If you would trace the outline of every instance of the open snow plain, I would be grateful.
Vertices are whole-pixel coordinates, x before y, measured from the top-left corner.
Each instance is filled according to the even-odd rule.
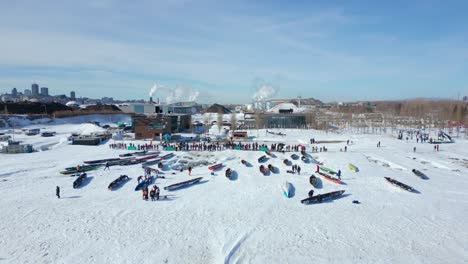
[[[304,164],[300,159],[294,162],[302,167],[301,175],[288,174],[282,161],[293,153],[279,154],[264,163],[278,166],[279,172],[264,176],[259,173],[257,159],[264,153],[251,151],[191,152],[176,152],[175,160],[204,159],[226,165],[212,176],[206,166],[194,168],[192,176],[188,176],[186,172],[164,171],[165,179],[158,179],[157,184],[162,187],[195,177],[203,177],[202,182],[185,189],[169,192],[162,190],[161,194],[174,194],[174,198],[155,202],[142,201],[140,192],[134,191],[137,177],[144,173],[140,165],[110,167],[109,171],[101,169],[89,172],[89,178],[80,189],[72,189],[73,177],[59,174],[65,167],[75,166],[86,160],[116,157],[129,151],[109,149],[108,144],[97,146],[71,146],[65,138],[72,132],[99,129],[89,124],[61,124],[34,125],[59,132],[53,138],[29,137],[17,134],[15,138],[38,147],[47,146],[50,150],[29,154],[0,155],[0,263],[466,263],[468,259],[468,230],[466,223],[468,216],[468,142],[460,140],[453,144],[441,145],[441,151],[433,152],[433,145],[402,141],[387,135],[361,135],[327,134],[318,131],[296,130],[281,130],[286,137],[267,135],[263,130],[251,132],[258,142],[283,142],[287,144],[304,144],[312,137],[318,140],[353,140],[347,152],[340,152],[346,143],[318,144],[329,148],[327,153],[309,153],[327,167],[342,170],[343,186],[321,179],[321,186],[314,191],[318,194],[343,189],[346,193],[338,199],[318,204],[305,205],[300,203],[313,188],[309,183],[309,177],[316,169],[315,163]],[[123,173],[132,179],[116,191],[107,191],[108,184]],[[414,187],[420,193],[410,193],[389,184],[383,178],[390,177]],[[293,197],[288,199],[283,196],[280,185],[287,179],[295,188]],[[422,170],[430,179],[422,180],[410,171],[414,168]],[[231,181],[224,176],[224,170],[229,167],[235,171],[235,178]],[[356,165],[360,171],[355,173],[347,169],[348,162]],[[61,186],[62,199],[55,198],[55,186]],[[239,159],[249,160],[254,167],[244,167]],[[376,148],[377,141],[382,142],[382,148]],[[413,146],[417,146],[417,153],[412,153]],[[359,200],[361,204],[353,204],[352,200]],[[305,144],[309,152],[311,144]]]

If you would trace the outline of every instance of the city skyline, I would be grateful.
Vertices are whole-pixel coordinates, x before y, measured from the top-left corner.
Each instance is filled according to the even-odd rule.
[[[181,97],[199,93],[198,100],[202,102],[237,103],[251,102],[256,90],[263,85],[273,86],[276,98],[311,97],[324,101],[391,100],[420,97],[456,99],[468,93],[468,33],[468,20],[463,13],[468,7],[468,3],[461,1],[421,1],[382,3],[370,1],[344,2],[313,2],[300,1],[288,4],[278,1],[219,3],[208,1],[143,1],[137,5],[115,0],[78,2],[26,1],[15,3],[1,2],[0,33],[4,38],[0,46],[5,52],[0,53],[0,92],[10,92],[14,86],[20,91],[29,89],[32,82],[43,83],[58,94],[68,94],[73,90],[84,96],[98,98],[107,96],[119,99],[147,99],[149,91],[155,82],[163,87],[154,97],[163,99],[175,96],[169,90],[178,88]]]

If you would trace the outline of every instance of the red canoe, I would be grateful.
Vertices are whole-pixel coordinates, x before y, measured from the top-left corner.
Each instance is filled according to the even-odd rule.
[[[331,176],[326,174],[322,172],[320,172],[318,173],[326,179],[333,182],[338,184],[342,184],[342,181],[339,179],[332,177]]]
[[[215,170],[220,168],[224,165],[221,163],[217,164],[216,164],[207,168],[210,170]]]

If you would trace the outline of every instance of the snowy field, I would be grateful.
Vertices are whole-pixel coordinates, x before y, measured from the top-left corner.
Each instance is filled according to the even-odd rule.
[[[319,144],[328,148],[327,153],[309,153],[327,167],[342,171],[343,186],[322,179],[316,194],[339,190],[347,191],[341,198],[319,204],[304,205],[300,203],[313,188],[309,183],[309,177],[315,170],[315,164],[293,161],[302,167],[301,175],[289,175],[282,161],[293,153],[274,153],[278,158],[270,158],[265,164],[274,164],[280,171],[265,177],[259,173],[257,159],[265,153],[249,151],[193,152],[175,152],[174,162],[181,159],[190,160],[204,159],[213,162],[223,162],[224,168],[211,175],[207,167],[196,167],[190,177],[186,172],[164,171],[165,179],[158,179],[157,184],[162,187],[195,177],[203,177],[202,182],[185,189],[169,192],[162,190],[162,194],[174,194],[174,198],[155,202],[143,201],[140,192],[134,191],[137,177],[144,173],[140,165],[111,167],[109,171],[101,169],[87,173],[90,179],[79,189],[72,189],[73,177],[59,174],[64,168],[80,164],[86,160],[113,158],[129,151],[109,149],[108,144],[97,146],[71,146],[66,139],[71,132],[100,131],[95,125],[64,121],[32,126],[58,132],[57,136],[49,138],[35,136],[15,135],[16,139],[33,144],[35,148],[50,150],[26,154],[8,155],[0,154],[0,263],[467,263],[468,259],[468,184],[468,141],[442,145],[439,152],[433,152],[433,145],[398,140],[389,135],[354,135],[332,134],[308,130],[281,130],[286,136],[273,136],[262,131],[251,131],[257,142],[282,142],[286,144],[304,144],[310,149],[309,139],[324,140],[352,140],[347,152],[340,152],[346,143]],[[390,177],[414,187],[420,193],[411,193],[395,187],[385,181],[383,177]],[[108,184],[123,173],[132,179],[115,191],[107,191]],[[295,187],[294,196],[288,199],[282,195],[281,185],[286,179]],[[231,181],[224,176],[224,170],[229,167],[235,171],[235,178]],[[423,180],[412,173],[413,167],[423,172],[430,178]],[[61,186],[62,199],[55,198],[55,186]],[[355,173],[348,170],[348,162],[356,165],[360,171]],[[240,163],[240,158],[250,161],[254,167],[246,167]],[[382,143],[382,148],[375,148],[378,141]],[[115,120],[101,120],[104,124]]]

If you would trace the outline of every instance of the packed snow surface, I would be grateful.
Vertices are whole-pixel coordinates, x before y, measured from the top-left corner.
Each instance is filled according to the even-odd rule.
[[[161,187],[198,177],[204,177],[199,184],[172,192],[162,190],[161,195],[175,195],[169,199],[153,202],[141,200],[141,192],[134,191],[138,175],[144,174],[141,165],[119,166],[88,172],[89,177],[80,189],[72,189],[75,178],[58,173],[65,168],[81,164],[86,160],[113,158],[129,151],[109,149],[112,140],[101,146],[70,146],[66,139],[72,131],[93,130],[86,124],[49,123],[47,129],[57,131],[56,137],[14,135],[16,139],[38,146],[50,145],[49,150],[26,154],[0,155],[0,263],[464,263],[468,258],[468,230],[465,223],[468,218],[468,142],[459,139],[455,144],[442,144],[439,152],[434,152],[433,145],[402,141],[386,135],[359,135],[331,134],[309,130],[274,130],[287,134],[283,137],[268,134],[263,130],[250,132],[257,142],[281,142],[287,144],[306,144],[309,154],[329,168],[342,171],[343,185],[338,185],[322,178],[315,195],[338,190],[347,191],[340,198],[319,204],[304,205],[300,203],[312,188],[308,177],[317,169],[314,163],[305,163],[300,159],[292,162],[302,167],[301,175],[285,173],[288,168],[282,161],[293,153],[278,153],[263,164],[273,164],[280,172],[264,176],[259,173],[257,159],[265,153],[260,152],[232,150],[208,153],[176,152],[173,161],[183,159],[221,161],[226,165],[212,176],[206,166],[195,167],[191,176],[186,172],[169,170],[162,172],[166,179],[158,179],[156,183]],[[316,145],[328,147],[328,152],[311,153],[309,141],[313,137],[317,140],[352,140],[347,152],[340,152],[346,143]],[[132,179],[114,191],[106,190],[109,183],[124,173]],[[387,183],[383,177],[390,177],[413,187],[419,193],[410,193]],[[293,185],[292,197],[288,199],[283,194],[281,186],[286,180]],[[414,167],[429,176],[425,181],[411,172]],[[231,181],[223,175],[226,168],[233,168],[234,176]],[[348,168],[349,162],[360,168],[358,173],[351,172]],[[61,200],[55,197],[55,186],[61,186]],[[248,168],[240,163],[242,158],[254,165]],[[382,143],[382,148],[375,148],[378,141]]]

